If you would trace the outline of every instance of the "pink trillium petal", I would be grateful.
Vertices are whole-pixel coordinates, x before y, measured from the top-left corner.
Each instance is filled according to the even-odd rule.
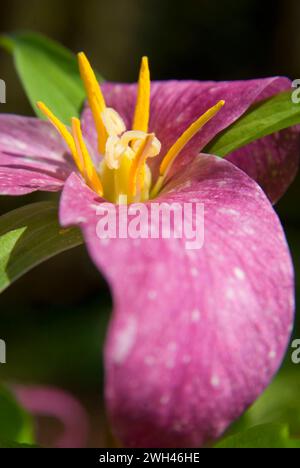
[[[115,239],[107,240],[97,238],[97,227],[100,217],[98,210],[101,202],[93,192],[87,188],[76,174],[71,175],[64,188],[60,209],[60,219],[64,226],[81,225],[89,252],[96,265],[104,274],[111,285],[114,301],[114,310],[105,351],[106,379],[106,396],[110,418],[115,434],[128,447],[197,447],[221,435],[233,420],[239,417],[267,386],[280,365],[290,337],[294,314],[293,269],[288,248],[280,222],[265,194],[253,180],[229,162],[209,155],[201,155],[169,186],[167,191],[157,201],[171,203],[203,202],[205,209],[205,241],[202,249],[189,251],[185,248],[185,239]]]
[[[227,103],[220,112],[187,146],[175,163],[172,172],[175,173],[190,162],[217,134],[238,119],[254,103],[291,88],[290,80],[286,78],[275,77],[271,78],[243,81],[221,82],[172,81],[160,82],[152,82],[152,93],[150,131],[154,131],[162,143],[161,156],[150,161],[155,177],[162,157],[187,127],[197,118],[220,99],[224,99]],[[249,145],[230,155],[228,159],[242,169],[262,186],[272,201],[277,201],[292,181],[297,171],[299,158],[299,128],[286,130],[277,135],[271,136]],[[131,126],[135,107],[137,87],[133,85],[113,84],[107,83],[102,86],[108,105],[115,108],[123,117],[128,128]],[[96,135],[90,110],[86,108],[82,117],[85,134],[92,145],[96,147]]]
[[[289,128],[256,141],[230,154],[227,158],[229,160],[243,170],[261,186],[267,194],[272,203],[276,203],[285,192],[294,179],[298,171],[300,154],[300,127]],[[291,88],[291,84],[279,79],[264,91],[260,98],[266,99],[275,94],[282,92]]]
[[[0,194],[5,195],[19,195],[29,193],[37,190],[50,191],[60,191],[65,180],[75,167],[66,152],[66,148],[62,139],[49,123],[33,118],[28,118],[11,115],[0,115]]]
[[[256,141],[236,151],[228,156],[227,159],[244,171],[260,185],[268,196],[272,203],[276,203],[282,196],[293,181],[298,171],[300,154],[300,140],[299,127],[294,127],[279,132]]]
[[[55,448],[85,448],[87,444],[89,428],[89,423],[87,413],[78,401],[74,397],[62,390],[55,388],[46,387],[14,386],[14,392],[22,405],[31,413],[36,416],[52,417],[57,419],[63,424],[63,433],[58,439],[55,444]]]

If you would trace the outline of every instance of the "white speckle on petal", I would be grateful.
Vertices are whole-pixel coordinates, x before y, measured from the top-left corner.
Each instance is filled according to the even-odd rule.
[[[216,430],[218,435],[219,436],[220,436],[224,433],[228,426],[227,422],[220,422],[217,426]]]
[[[250,226],[246,226],[248,225],[244,226],[244,230],[243,228],[245,234],[252,236],[255,235],[256,231],[255,233],[255,229]]]
[[[192,268],[190,272],[193,277],[197,277],[198,275],[198,270],[196,268]]]
[[[157,297],[157,292],[153,290],[152,290],[148,292],[148,297],[150,301],[154,301]]]
[[[232,300],[235,298],[235,292],[233,288],[229,287],[228,287],[226,291],[226,295],[227,299]]]
[[[182,115],[178,115],[180,116],[176,117],[175,122],[178,123],[182,123],[184,119],[184,116]]]
[[[199,310],[200,309],[196,309],[192,311],[191,316],[191,321],[195,323],[200,321],[201,315],[201,314]]]
[[[234,269],[234,273],[236,277],[240,280],[244,280],[245,278],[245,274],[243,270],[241,268],[237,267]]]
[[[293,291],[289,299],[289,305],[293,310],[295,307],[295,298],[294,293]]]
[[[230,208],[221,208],[217,211],[219,211],[219,213],[224,214],[235,216],[240,216],[240,212],[234,209]]]
[[[102,245],[103,247],[104,245],[104,247],[109,245],[110,243],[110,239],[108,238],[101,238],[100,241]]]
[[[126,359],[130,352],[134,344],[136,338],[137,326],[136,322],[133,318],[128,321],[126,326],[121,330],[118,333],[115,340],[113,351],[113,358],[116,363],[121,364]]]
[[[187,181],[189,182],[186,182],[179,187],[184,190],[185,189],[186,189],[190,188],[192,184],[191,181]]]
[[[23,151],[27,149],[27,144],[21,141],[17,140],[15,140],[14,143],[14,145],[17,149],[22,150],[23,150]]]
[[[217,388],[220,386],[220,380],[218,376],[216,375],[214,375],[213,377],[212,375],[211,382],[212,387]]]
[[[83,217],[79,217],[77,220],[78,223],[83,224],[87,223],[88,219],[87,221],[87,218]]]
[[[178,422],[176,422],[173,427],[173,430],[177,432],[181,432],[183,428],[183,427],[182,423]]]
[[[167,395],[163,396],[160,400],[160,404],[163,406],[167,405],[169,403],[170,399],[171,398]]]
[[[197,252],[194,250],[186,250],[186,256],[192,260],[198,259],[197,258]]]
[[[270,360],[274,360],[275,359],[277,355],[276,351],[272,350],[269,352],[269,358]]]
[[[92,210],[96,210],[98,214],[98,211],[101,205],[100,204],[96,205],[98,204],[91,204],[90,207]]]
[[[44,183],[43,182],[41,179],[31,179],[30,183],[31,183],[32,186],[36,185],[40,185]]]

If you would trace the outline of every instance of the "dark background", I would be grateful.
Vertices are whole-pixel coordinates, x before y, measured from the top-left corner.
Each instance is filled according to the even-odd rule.
[[[140,56],[147,54],[150,58],[152,77],[156,79],[182,78],[227,80],[252,78],[274,75],[286,75],[293,79],[300,78],[300,0],[185,0],[181,1],[147,0],[87,0],[78,2],[69,0],[2,0],[0,8],[0,32],[9,32],[21,29],[37,30],[61,42],[75,52],[83,49],[96,67],[107,80],[124,81],[136,81]],[[67,389],[79,397],[89,411],[92,422],[91,445],[100,445],[104,426],[100,396],[102,376],[101,365],[101,345],[111,304],[109,291],[88,258],[83,247],[49,261],[20,280],[0,297],[0,337],[7,340],[8,364],[0,369],[0,380],[53,384]],[[277,208],[285,227],[297,270],[300,263],[300,216],[299,207],[300,183],[298,178]],[[1,105],[0,111],[31,115],[32,111],[16,75],[11,57],[0,50],[0,77],[7,82],[7,105]],[[22,204],[45,198],[45,195],[32,195],[19,199],[0,197],[0,215]],[[300,366],[294,366],[294,373],[300,376]],[[300,329],[294,333],[300,339]],[[51,432],[49,423],[46,432]]]

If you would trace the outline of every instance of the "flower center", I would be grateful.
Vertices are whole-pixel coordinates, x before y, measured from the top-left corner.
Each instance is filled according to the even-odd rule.
[[[38,107],[54,126],[64,139],[72,155],[79,172],[89,187],[102,197],[111,202],[119,204],[145,201],[158,195],[175,160],[186,145],[204,125],[218,113],[226,102],[220,101],[192,124],[181,136],[163,158],[160,168],[160,174],[158,180],[153,184],[151,171],[147,163],[148,159],[158,156],[161,151],[161,144],[154,134],[149,132],[150,105],[150,94],[151,86],[148,60],[145,56],[142,61],[139,78],[137,100],[132,129],[128,131],[123,120],[117,111],[107,106],[96,77],[84,53],[79,53],[78,57],[80,73],[85,87],[97,134],[98,144],[96,154],[93,154],[83,138],[80,120],[76,118],[72,118],[71,130],[67,128],[50,110],[43,102],[37,102]]]

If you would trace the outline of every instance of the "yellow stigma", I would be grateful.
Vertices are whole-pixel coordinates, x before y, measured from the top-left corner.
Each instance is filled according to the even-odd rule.
[[[148,60],[147,56],[142,58],[138,84],[137,99],[134,115],[132,129],[127,129],[124,121],[117,111],[107,106],[95,74],[85,54],[81,52],[78,56],[79,69],[85,87],[89,105],[91,110],[98,138],[97,148],[89,148],[83,138],[80,120],[76,118],[71,118],[71,130],[61,122],[44,103],[38,101],[37,105],[40,110],[54,126],[65,141],[79,172],[89,187],[100,196],[113,203],[121,204],[146,201],[157,196],[160,192],[174,162],[188,143],[220,110],[226,102],[220,101],[190,125],[170,149],[162,160],[158,179],[151,191],[152,177],[148,164],[148,159],[158,156],[161,151],[161,144],[154,134],[149,132],[151,86]],[[93,150],[92,158],[89,149]]]
[[[101,114],[106,110],[106,104],[103,96],[98,82],[95,74],[87,58],[83,52],[78,54],[78,60],[80,73],[85,87],[88,99],[89,105],[91,109],[94,121],[98,136],[98,147],[100,154],[104,155],[105,151],[105,147],[108,135],[102,119]]]
[[[147,57],[143,57],[142,60],[139,78],[138,89],[138,93],[136,106],[133,124],[133,130],[148,132],[148,128],[150,115],[150,99],[151,87],[149,66]]]
[[[197,133],[220,111],[225,104],[225,100],[220,100],[216,105],[211,108],[201,116],[193,123],[188,128],[180,137],[171,148],[166,155],[163,160],[160,166],[160,176],[155,186],[152,191],[152,196],[156,196],[160,190],[175,160],[184,148]]]
[[[72,155],[77,167],[81,173],[83,169],[83,162],[80,158],[77,152],[76,147],[74,140],[72,136],[66,127],[51,111],[44,103],[39,101],[37,105],[40,110],[48,119],[58,131],[66,143]]]
[[[69,148],[78,169],[78,170],[86,181],[90,188],[92,188],[99,196],[103,197],[103,188],[99,176],[96,171],[83,139],[80,122],[78,119],[72,118],[72,135],[68,130],[64,124],[48,109],[46,105],[39,101],[37,104],[42,113],[43,113],[60,133]]]
[[[97,192],[99,196],[103,197],[103,187],[99,176],[95,168],[92,160],[85,143],[82,135],[81,126],[79,119],[73,117],[72,122],[72,128],[73,136],[77,152],[79,156],[81,161],[83,161],[83,170],[81,171],[83,176],[87,182],[88,185]]]
[[[166,155],[163,160],[160,167],[160,175],[163,176],[168,172],[174,161],[178,155],[192,138],[198,133],[200,129],[214,117],[221,109],[224,105],[226,101],[220,101],[194,122],[181,136],[171,148]]]

